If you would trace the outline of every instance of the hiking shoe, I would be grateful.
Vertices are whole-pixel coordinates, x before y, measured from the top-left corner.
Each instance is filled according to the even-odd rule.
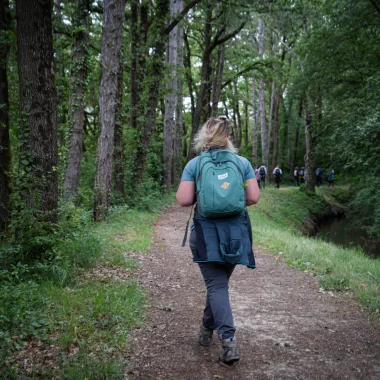
[[[199,345],[204,346],[208,346],[211,344],[213,333],[213,329],[209,329],[202,326],[204,325],[201,325],[199,337]]]
[[[224,339],[221,340],[222,344],[223,350],[219,357],[219,361],[222,363],[230,365],[234,363],[235,362],[240,360],[240,356],[237,350],[237,344],[235,336],[230,338]]]

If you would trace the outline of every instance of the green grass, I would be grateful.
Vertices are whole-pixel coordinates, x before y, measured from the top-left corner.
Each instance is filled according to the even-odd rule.
[[[136,255],[147,253],[152,243],[153,223],[158,217],[159,208],[153,211],[147,207],[142,210],[132,209],[125,206],[113,209],[106,221],[95,224],[85,222],[82,228],[74,228],[79,223],[73,219],[79,211],[69,210],[69,222],[74,224],[67,229],[67,238],[64,242],[60,241],[54,248],[55,260],[40,264],[36,267],[22,266],[0,271],[0,369],[4,378],[17,379],[26,375],[30,378],[95,379],[123,379],[126,363],[123,353],[128,344],[130,330],[143,325],[146,296],[134,278],[133,269],[137,267]],[[54,352],[52,359],[54,366],[38,363],[26,373],[13,358],[25,345],[33,343],[41,348],[41,353],[33,354],[42,357],[49,351]],[[160,201],[160,208],[174,201],[173,194]]]
[[[338,291],[351,290],[363,308],[367,308],[372,312],[378,315],[380,308],[380,260],[368,257],[361,250],[343,248],[316,238],[310,238],[303,235],[300,231],[302,227],[302,220],[312,213],[316,215],[327,207],[326,201],[317,195],[310,195],[297,189],[288,188],[283,191],[268,189],[262,192],[258,205],[250,208],[250,212],[253,230],[254,244],[262,247],[275,255],[280,255],[288,265],[310,271],[316,274],[321,286],[327,289]]]

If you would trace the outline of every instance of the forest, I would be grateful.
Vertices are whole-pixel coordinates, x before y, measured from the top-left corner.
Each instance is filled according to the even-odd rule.
[[[374,0],[341,2],[337,0],[227,1],[196,0],[186,3],[180,0],[138,1],[53,1],[2,0],[1,5],[0,170],[0,233],[13,248],[6,261],[36,258],[49,248],[54,234],[69,204],[91,212],[95,221],[105,217],[112,206],[123,204],[143,206],[144,198],[159,197],[177,187],[184,164],[193,157],[192,142],[198,129],[208,117],[223,114],[233,121],[235,146],[256,166],[263,164],[273,169],[278,163],[289,179],[295,166],[304,166],[309,173],[322,166],[326,175],[331,169],[351,187],[350,209],[356,220],[373,238],[380,239],[379,169],[380,129],[379,25],[380,8]],[[310,174],[306,187],[314,192],[316,178]]]
[[[29,312],[23,321],[19,286],[27,292],[28,307],[40,308],[35,300],[41,278],[65,286],[99,254],[103,222],[124,214],[119,223],[149,223],[153,214],[172,201],[186,163],[195,155],[192,144],[196,133],[209,117],[224,115],[233,123],[233,143],[255,168],[264,164],[271,174],[277,165],[282,168],[284,186],[292,186],[294,168],[304,167],[308,174],[306,184],[299,189],[313,195],[317,188],[314,172],[319,167],[323,169],[323,187],[331,170],[335,173],[336,192],[344,201],[348,215],[378,245],[380,240],[380,6],[376,0],[91,0],[0,0],[0,262],[1,298],[7,300],[0,312],[0,318],[7,326],[0,333],[1,347],[20,348],[11,331],[17,331],[16,323],[23,325],[21,337],[39,336],[45,325],[37,311]],[[35,326],[25,327],[32,319]],[[0,349],[0,365],[4,358]]]

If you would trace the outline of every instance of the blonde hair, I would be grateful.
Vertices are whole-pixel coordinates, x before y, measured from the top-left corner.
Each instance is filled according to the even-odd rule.
[[[229,138],[229,136],[231,133],[231,128],[229,120],[224,116],[220,116],[220,117],[208,119],[206,123],[202,127],[195,136],[193,146],[194,144],[194,149],[197,154],[203,151],[208,150],[213,147],[223,148],[230,150],[236,154],[237,150]]]

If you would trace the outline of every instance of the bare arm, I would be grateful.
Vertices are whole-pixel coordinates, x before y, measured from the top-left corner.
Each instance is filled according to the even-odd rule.
[[[253,178],[246,181],[245,180],[245,184],[246,206],[250,206],[250,205],[258,203],[260,196],[260,192],[256,178]]]
[[[193,205],[195,202],[195,183],[191,181],[181,181],[178,189],[176,194],[176,198],[179,205],[183,207],[187,207]]]

